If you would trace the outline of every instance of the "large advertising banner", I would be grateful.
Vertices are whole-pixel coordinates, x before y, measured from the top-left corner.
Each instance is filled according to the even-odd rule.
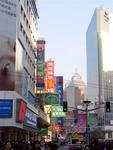
[[[41,40],[43,41],[39,40],[37,42],[37,79],[36,83],[37,91],[39,90],[43,90],[45,87],[45,41]]]
[[[15,68],[15,53],[16,41],[15,43],[16,35],[16,16],[17,4],[17,0],[0,0],[0,90],[14,90],[15,82],[14,78]]]
[[[77,117],[77,121],[78,133],[84,133],[86,131],[86,127],[87,115],[85,114],[78,114]]]
[[[60,105],[63,105],[63,76],[56,76],[55,79],[55,92],[59,94]]]
[[[55,85],[54,74],[54,61],[52,60],[48,60],[46,63],[46,91],[52,93],[53,93],[55,89]]]

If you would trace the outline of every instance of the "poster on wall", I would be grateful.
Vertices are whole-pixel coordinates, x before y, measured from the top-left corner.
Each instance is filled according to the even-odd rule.
[[[0,90],[14,90],[14,84],[15,63],[15,58],[16,38],[16,18],[17,0],[0,0]]]

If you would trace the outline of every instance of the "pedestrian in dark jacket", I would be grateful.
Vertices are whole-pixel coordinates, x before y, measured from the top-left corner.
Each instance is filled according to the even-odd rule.
[[[41,146],[39,141],[35,141],[32,146],[32,150],[41,150],[40,146],[41,148]]]

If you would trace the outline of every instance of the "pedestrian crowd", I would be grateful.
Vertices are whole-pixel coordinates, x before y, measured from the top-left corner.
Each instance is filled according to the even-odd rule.
[[[57,150],[59,146],[56,142],[52,141],[53,142],[45,142],[44,140],[40,141],[36,140],[37,141],[31,141],[27,142],[26,140],[21,140],[23,141],[12,141],[14,142],[8,141],[4,142],[0,142],[0,150]],[[99,141],[98,139],[94,139],[96,140],[90,141],[88,148],[87,145],[87,144],[83,143],[85,142],[81,143],[81,149],[79,150],[113,150],[113,141]]]
[[[0,150],[55,150],[59,147],[58,146],[55,142],[47,142],[47,143],[44,141],[40,141],[36,140],[38,141],[32,141],[28,142],[25,140],[21,140],[23,141],[16,141],[12,142],[10,141],[4,142],[0,142]]]
[[[100,140],[97,139],[93,140],[91,143],[90,141],[89,149],[92,150],[113,150],[113,140],[109,140],[103,141],[105,140],[98,141]]]

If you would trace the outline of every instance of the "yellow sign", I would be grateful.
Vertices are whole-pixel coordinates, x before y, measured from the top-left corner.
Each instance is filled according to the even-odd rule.
[[[75,133],[72,135],[72,139],[77,139],[80,140],[78,141],[83,140],[83,136],[77,133]]]

